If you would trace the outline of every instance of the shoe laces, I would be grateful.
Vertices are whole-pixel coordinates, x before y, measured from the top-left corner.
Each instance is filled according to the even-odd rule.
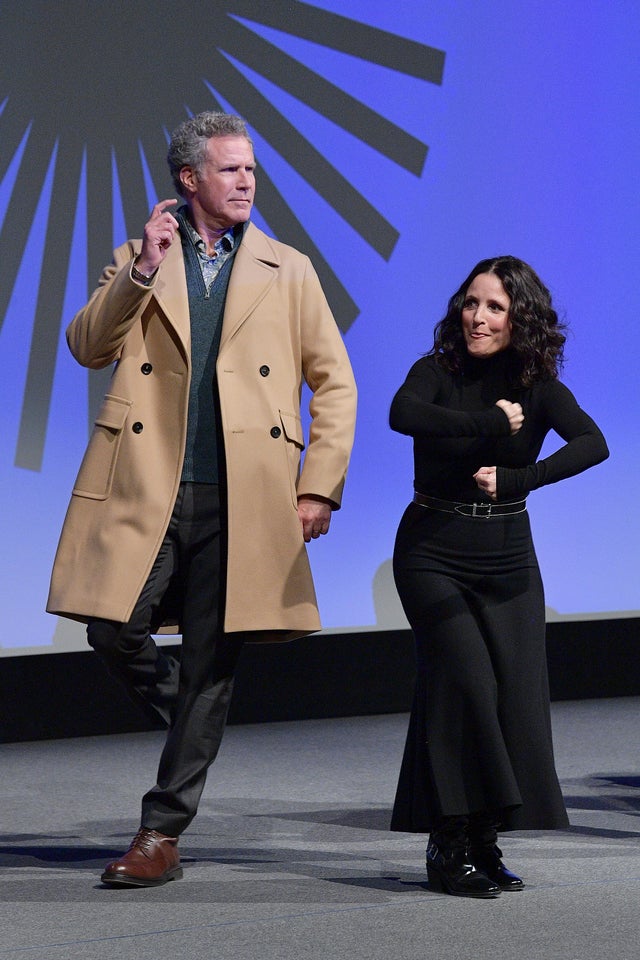
[[[148,828],[141,827],[133,838],[129,849],[139,848],[144,852],[146,852],[156,838],[154,831]]]

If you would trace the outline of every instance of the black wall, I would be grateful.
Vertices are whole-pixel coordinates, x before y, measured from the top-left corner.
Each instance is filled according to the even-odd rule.
[[[292,643],[245,646],[239,667],[230,718],[230,723],[250,723],[402,712],[410,709],[414,671],[412,638],[409,631],[384,631],[312,636]],[[150,730],[158,725],[131,703],[92,651],[88,652],[0,658],[0,743]],[[547,650],[552,700],[577,699],[640,695],[640,619],[623,619],[548,623]]]

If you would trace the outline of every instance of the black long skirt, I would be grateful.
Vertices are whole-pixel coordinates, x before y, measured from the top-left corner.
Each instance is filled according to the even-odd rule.
[[[545,646],[545,613],[543,589],[527,513],[487,518],[473,518],[437,511],[412,503],[406,509],[398,531],[394,554],[394,574],[399,595],[415,636],[417,664],[416,689],[390,829],[411,832],[430,832],[437,817],[491,811],[500,822],[500,829],[547,829],[567,827],[568,820],[554,765]]]

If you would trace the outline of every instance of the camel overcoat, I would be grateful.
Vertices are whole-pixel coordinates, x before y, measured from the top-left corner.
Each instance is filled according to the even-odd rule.
[[[228,554],[225,631],[247,633],[250,639],[283,639],[320,628],[316,598],[297,509],[297,494],[316,494],[330,499],[339,508],[353,439],[356,393],[353,375],[342,339],[309,259],[249,224],[234,259],[224,314],[217,372],[227,477],[228,517]],[[47,611],[82,621],[94,617],[127,622],[165,536],[180,481],[185,444],[191,365],[188,295],[181,243],[177,237],[149,288],[131,279],[131,265],[142,244],[131,240],[117,249],[89,303],[75,317],[66,332],[70,350],[81,365],[98,368],[116,364],[75,483],[56,554]],[[301,389],[305,380],[311,389],[309,441],[299,470],[305,442],[300,414]]]

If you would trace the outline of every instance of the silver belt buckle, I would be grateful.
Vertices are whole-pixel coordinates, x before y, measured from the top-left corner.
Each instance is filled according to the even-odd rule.
[[[481,518],[490,518],[492,509],[492,504],[477,503],[473,503],[471,516]]]

